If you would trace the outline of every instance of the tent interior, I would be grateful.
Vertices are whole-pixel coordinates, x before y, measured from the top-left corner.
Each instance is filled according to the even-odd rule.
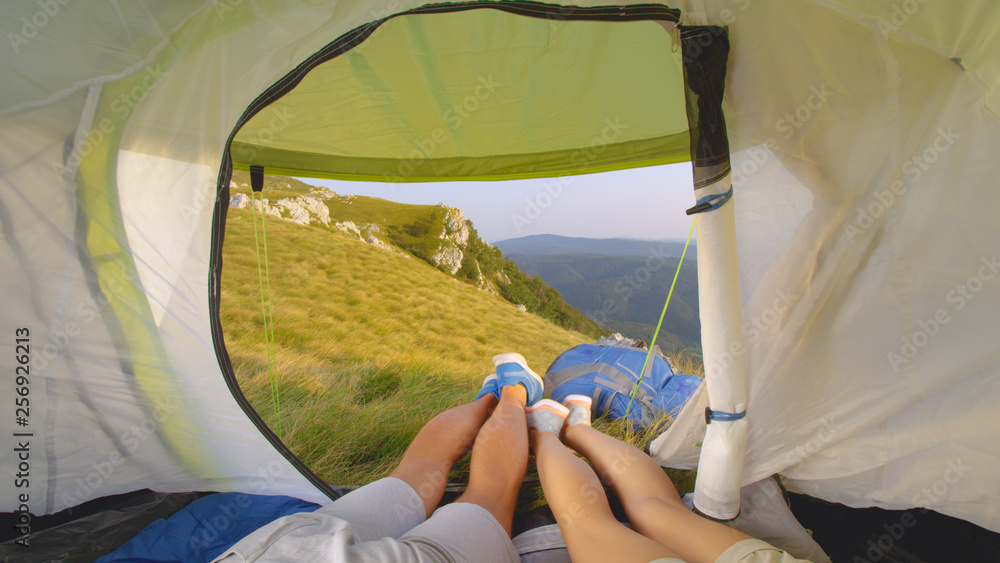
[[[706,383],[649,450],[664,466],[699,470],[694,505],[723,521],[754,510],[754,492],[779,480],[805,507],[832,506],[848,511],[807,525],[820,536],[831,521],[870,521],[839,558],[884,556],[895,545],[944,536],[953,522],[977,559],[996,558],[1000,525],[999,441],[1000,353],[993,336],[1000,313],[998,192],[992,189],[1000,131],[1000,10],[987,0],[956,5],[861,0],[743,1],[682,0],[674,5],[529,2],[389,3],[383,8],[348,0],[331,4],[186,0],[87,6],[58,2],[1,6],[0,26],[11,47],[0,61],[6,83],[0,98],[0,218],[6,343],[11,368],[0,392],[30,411],[0,419],[5,451],[25,454],[3,457],[4,550],[14,550],[24,521],[35,522],[34,534],[63,527],[55,549],[75,542],[80,530],[69,525],[129,497],[150,519],[168,514],[204,491],[284,495],[323,505],[339,494],[294,456],[243,397],[233,373],[219,320],[221,258],[232,170],[323,178],[403,182],[545,178],[692,161]],[[883,509],[861,516],[846,507]]]

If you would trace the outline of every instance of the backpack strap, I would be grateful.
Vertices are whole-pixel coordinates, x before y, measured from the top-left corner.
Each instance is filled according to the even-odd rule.
[[[565,383],[578,378],[593,374],[598,374],[606,377],[601,384],[611,389],[630,395],[639,376],[633,374],[634,378],[631,378],[620,370],[608,364],[600,362],[570,366],[553,373],[546,374],[545,388],[554,389]],[[648,379],[644,379],[636,396],[642,393],[645,399],[649,401],[655,393],[652,386],[648,383]],[[595,376],[595,383],[599,382]]]

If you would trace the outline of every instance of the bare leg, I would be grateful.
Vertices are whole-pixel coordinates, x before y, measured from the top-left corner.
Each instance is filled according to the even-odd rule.
[[[667,547],[688,563],[711,563],[736,542],[751,537],[735,530],[697,515],[684,506],[673,484],[656,462],[643,452],[633,447],[588,426],[580,424],[575,426],[564,426],[562,434],[565,442],[592,462],[595,468],[610,485],[618,496],[635,531]]]
[[[676,557],[671,551],[662,545],[627,528],[614,518],[599,480],[588,465],[569,451],[553,432],[539,432],[531,428],[530,437],[540,478],[546,499],[553,511],[574,562],[598,562],[613,561],[626,563],[634,561],[644,563],[663,557]]]
[[[454,462],[468,451],[497,401],[493,395],[486,395],[478,400],[445,411],[433,418],[421,429],[404,454],[398,466],[390,476],[403,480],[415,490],[421,499],[427,518],[432,514],[440,502],[447,484],[448,477]]]
[[[528,458],[527,427],[524,411],[527,394],[523,385],[503,386],[500,400],[490,417],[479,432],[472,450],[469,485],[466,491],[456,502],[477,504],[490,512],[510,535],[518,493],[524,478]]]

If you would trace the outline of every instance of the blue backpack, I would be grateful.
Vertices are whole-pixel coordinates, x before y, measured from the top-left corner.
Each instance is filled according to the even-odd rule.
[[[581,344],[562,353],[547,369],[544,379],[546,393],[551,399],[561,402],[569,395],[578,394],[592,397],[592,415],[596,417],[606,414],[612,419],[627,417],[635,429],[646,428],[665,415],[675,416],[703,381],[695,375],[676,374],[657,346],[654,346],[652,358],[630,407],[629,401],[649,351],[636,348]]]

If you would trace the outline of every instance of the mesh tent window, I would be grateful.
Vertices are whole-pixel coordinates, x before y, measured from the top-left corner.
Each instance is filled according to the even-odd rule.
[[[334,179],[403,182],[466,180],[500,180],[552,177],[694,161],[696,179],[724,176],[728,171],[728,152],[721,103],[728,47],[725,29],[712,26],[679,26],[680,12],[661,5],[576,7],[527,2],[469,2],[425,6],[365,24],[339,37],[292,70],[255,99],[232,130],[219,179],[213,251],[213,307],[218,307],[222,241],[232,170]],[[214,334],[229,386],[247,413],[270,440],[318,486],[320,481],[287,450],[242,397],[222,342],[222,330],[216,313]]]

